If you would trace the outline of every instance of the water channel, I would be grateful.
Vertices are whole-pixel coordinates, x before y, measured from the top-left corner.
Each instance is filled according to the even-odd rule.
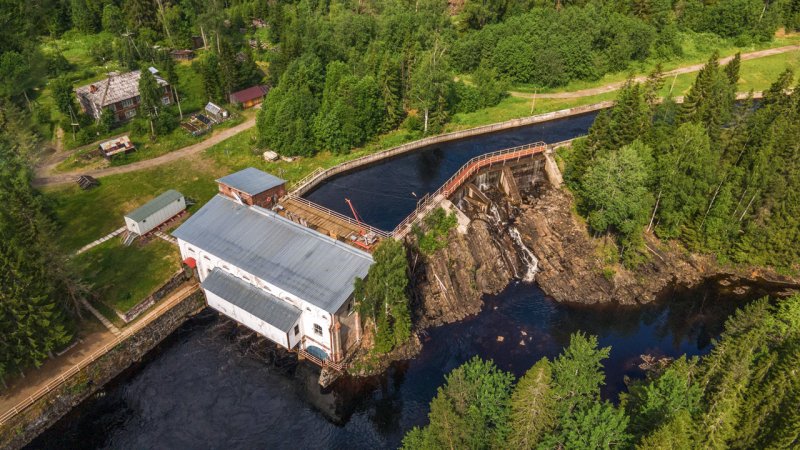
[[[390,231],[414,210],[418,200],[424,195],[435,191],[462,166],[470,159],[482,154],[539,141],[554,143],[574,138],[586,134],[597,113],[593,112],[586,114],[444,143],[429,147],[331,178],[322,183],[306,196],[311,201],[351,217],[352,213],[344,198],[350,199],[364,222],[381,229]]]
[[[737,307],[764,294],[759,286],[747,286],[736,293],[712,279],[696,290],[668,293],[662,302],[640,308],[567,306],[552,301],[534,284],[514,282],[499,295],[488,298],[480,315],[426,332],[422,353],[413,360],[394,364],[386,374],[364,380],[343,379],[324,392],[317,385],[318,372],[304,364],[270,364],[249,340],[244,340],[230,322],[209,311],[187,322],[145,358],[80,405],[32,443],[29,448],[112,448],[116,449],[165,448],[396,448],[408,428],[426,423],[429,403],[447,373],[475,355],[493,359],[500,367],[520,376],[541,357],[556,357],[575,330],[598,335],[601,345],[613,347],[605,366],[607,377],[604,396],[615,401],[627,377],[642,377],[640,354],[675,356],[703,354],[710,350],[711,339],[718,335],[727,316]],[[309,199],[344,213],[349,213],[343,197],[350,198],[368,223],[390,230],[416,205],[416,197],[432,191],[473,155],[539,140],[554,142],[585,134],[594,116],[587,115],[454,142],[406,155],[341,176],[324,183],[309,195]]]

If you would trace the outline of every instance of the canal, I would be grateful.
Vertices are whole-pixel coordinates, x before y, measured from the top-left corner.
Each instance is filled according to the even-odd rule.
[[[549,300],[535,284],[512,283],[501,294],[487,298],[482,313],[463,321],[428,330],[421,354],[413,360],[394,364],[386,374],[368,379],[342,379],[326,392],[319,389],[316,370],[304,364],[270,362],[263,345],[253,345],[253,339],[244,339],[230,322],[209,311],[189,321],[132,368],[123,373],[92,398],[86,400],[29,446],[36,449],[245,448],[396,448],[409,428],[426,423],[429,403],[448,372],[475,355],[495,360],[499,367],[520,376],[541,357],[554,358],[568,342],[570,334],[579,330],[599,336],[600,345],[613,347],[605,363],[607,382],[602,394],[615,402],[625,386],[624,379],[644,376],[638,366],[642,353],[660,356],[699,355],[710,351],[711,340],[720,334],[724,321],[735,308],[765,293],[756,286],[746,286],[737,294],[713,280],[695,290],[670,293],[662,301],[641,308],[568,306]],[[434,190],[469,159],[479,154],[535,141],[556,142],[586,133],[595,115],[590,114],[448,143],[402,156],[328,180],[308,195],[309,199],[349,215],[344,198],[350,198],[368,223],[389,231],[413,209],[419,197]]]
[[[575,116],[434,145],[337,176],[326,180],[305,196],[309,200],[350,217],[352,213],[344,198],[350,199],[363,221],[380,229],[390,231],[414,210],[418,200],[424,195],[435,191],[462,166],[470,159],[482,154],[539,141],[554,143],[586,135],[598,112],[593,112]]]

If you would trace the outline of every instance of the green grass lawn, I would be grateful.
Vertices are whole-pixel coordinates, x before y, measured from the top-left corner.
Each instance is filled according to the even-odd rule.
[[[92,290],[99,302],[122,313],[126,312],[162,285],[170,275],[177,271],[180,266],[178,248],[164,241],[156,238],[142,246],[137,243],[127,247],[122,245],[120,239],[112,239],[74,258],[86,281],[92,285]]]
[[[186,196],[198,200],[201,204],[211,198],[217,190],[214,180],[228,172],[227,168],[219,167],[204,158],[190,158],[152,169],[102,178],[99,187],[85,192],[73,185],[46,190],[45,194],[51,203],[59,222],[61,232],[59,237],[62,248],[70,253],[124,225],[123,215],[140,206],[168,189],[176,189]]]
[[[69,172],[82,169],[94,169],[111,166],[120,166],[143,160],[151,159],[210,138],[221,130],[236,126],[255,114],[254,112],[249,110],[215,126],[211,132],[198,137],[193,136],[181,127],[177,127],[169,133],[158,137],[154,140],[150,140],[149,136],[131,135],[131,139],[136,147],[136,151],[126,155],[120,155],[109,161],[98,155],[88,156],[97,149],[92,145],[80,150],[62,162],[55,168],[54,173]],[[111,135],[116,135],[125,131],[125,127],[112,130]]]
[[[532,99],[513,97],[506,97],[496,106],[469,113],[458,113],[453,116],[450,123],[446,126],[446,131],[452,131],[475,127],[549,112],[597,103],[608,100],[615,100],[617,93],[612,92],[575,99],[536,99],[535,104]]]
[[[656,66],[660,62],[664,71],[706,62],[713,51],[717,50],[721,57],[732,56],[738,52],[745,53],[790,45],[800,44],[800,33],[776,36],[772,41],[750,45],[743,47],[738,46],[731,40],[724,39],[712,34],[704,33],[681,33],[683,41],[682,45],[683,55],[664,61],[652,58],[642,62],[633,62],[626,71],[611,73],[605,75],[599,79],[593,81],[575,80],[562,87],[554,88],[543,88],[526,84],[516,84],[512,86],[511,91],[530,93],[537,92],[543,93],[562,92],[569,92],[593,88],[616,82],[623,81],[632,75],[645,75],[651,72]]]

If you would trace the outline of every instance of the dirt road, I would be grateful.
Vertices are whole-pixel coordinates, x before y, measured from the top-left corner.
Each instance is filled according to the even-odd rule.
[[[511,91],[510,95],[521,98],[531,98],[535,95],[537,99],[573,99],[591,96],[615,91],[620,89],[624,85],[626,81],[621,81],[594,88],[568,92],[546,93],[536,94]],[[741,54],[741,59],[744,61],[782,54],[800,50],[800,45],[787,46]],[[677,75],[696,72],[700,71],[705,63],[683,67],[668,71],[664,73],[665,78]],[[730,61],[733,57],[720,58],[720,64],[725,64]],[[640,76],[633,79],[638,82],[642,82],[646,80],[647,76]]]
[[[231,137],[255,126],[256,119],[252,118],[236,126],[223,130],[203,141],[163,155],[158,157],[121,166],[98,169],[77,171],[51,175],[47,169],[51,169],[55,166],[51,163],[44,167],[33,182],[34,186],[41,187],[65,184],[73,182],[79,175],[89,175],[96,178],[126,173],[154,167],[172,162],[201,152]]]

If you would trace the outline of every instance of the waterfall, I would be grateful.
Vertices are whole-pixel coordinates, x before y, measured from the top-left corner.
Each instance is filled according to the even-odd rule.
[[[528,282],[533,282],[538,271],[538,259],[530,249],[525,245],[517,228],[510,226],[508,229],[509,234],[514,242],[518,245],[522,252],[522,258],[527,265],[527,270],[525,274],[522,278],[523,281]]]
[[[499,211],[497,207],[494,203],[492,203],[489,209],[489,211],[491,215],[495,224],[498,228],[499,229],[502,224],[502,219],[500,215]]]
[[[487,176],[488,174],[484,172],[477,175],[475,179],[475,183],[478,188],[481,192],[484,192],[492,186],[487,182]]]
[[[489,215],[498,231],[502,232],[503,223],[501,218],[500,213],[496,205],[492,203],[489,209],[490,215]],[[507,261],[505,256],[505,252],[502,252],[503,258],[513,270],[515,278],[519,278],[516,264],[512,261]],[[491,234],[493,240],[498,247],[498,248],[502,249],[504,246],[502,242],[495,234]]]

